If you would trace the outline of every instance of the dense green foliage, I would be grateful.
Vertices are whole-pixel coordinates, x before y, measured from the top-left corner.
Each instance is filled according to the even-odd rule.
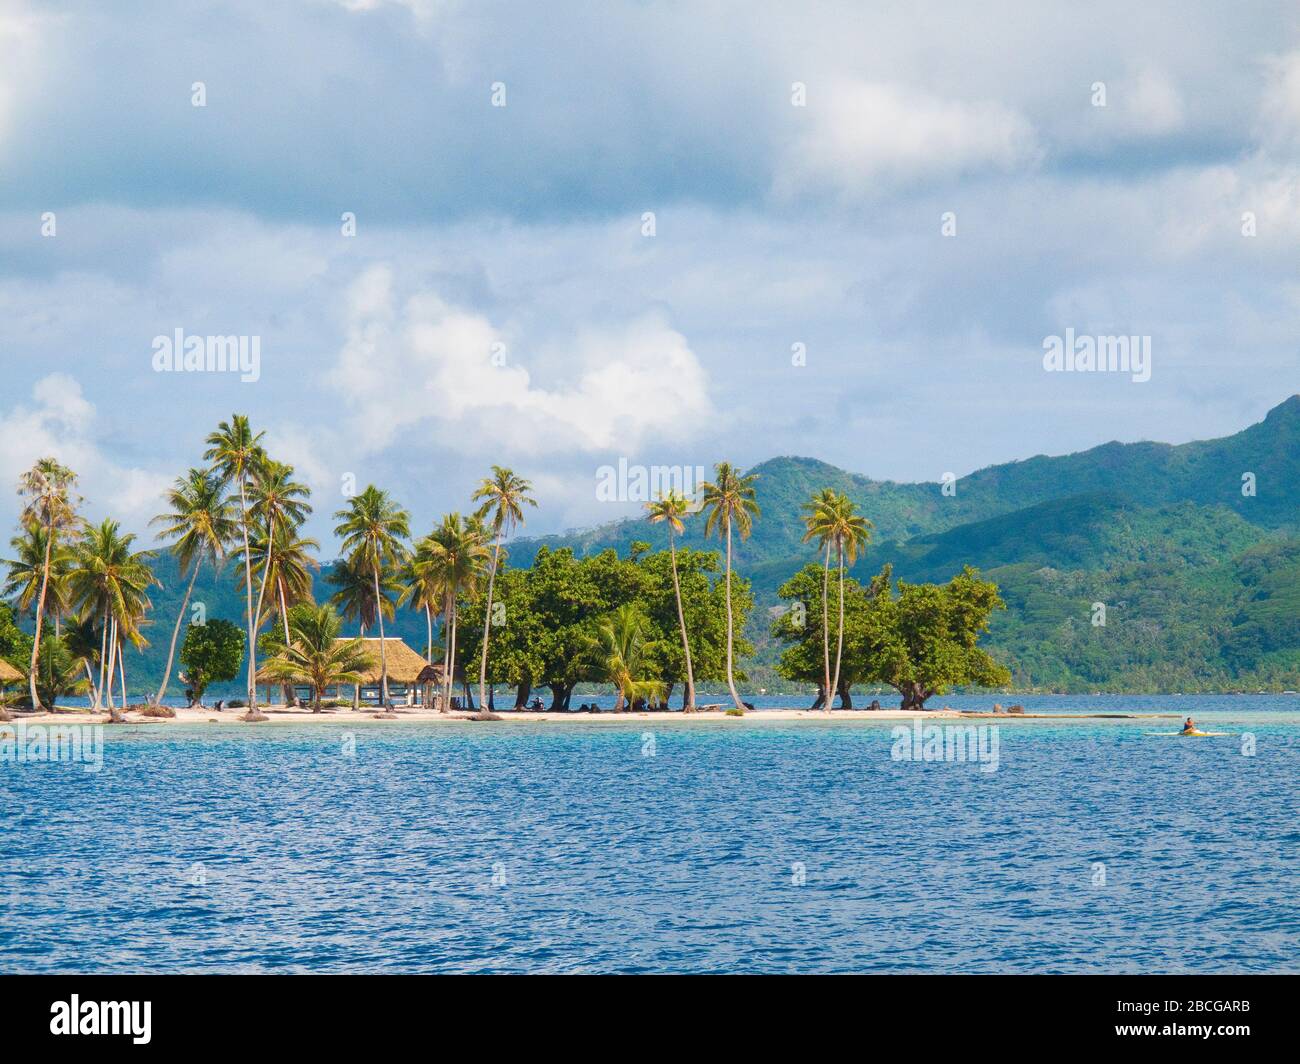
[[[180,660],[185,670],[185,680],[195,702],[200,702],[208,686],[215,683],[229,682],[239,676],[243,660],[246,636],[241,628],[228,621],[214,618],[201,625],[192,625],[187,629],[180,653]]]

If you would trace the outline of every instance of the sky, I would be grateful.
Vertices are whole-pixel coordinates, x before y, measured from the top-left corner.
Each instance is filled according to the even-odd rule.
[[[204,435],[233,412],[245,413],[315,492],[312,533],[325,541],[350,484],[378,483],[410,510],[417,531],[458,509],[495,462],[533,481],[532,534],[588,526],[637,512],[638,503],[599,495],[605,465],[753,465],[775,455],[808,455],[878,479],[934,481],[998,462],[1078,450],[1114,439],[1181,441],[1232,434],[1296,391],[1300,316],[1300,8],[1286,3],[923,4],[491,3],[448,0],[320,0],[88,3],[0,0],[0,484],[50,453],[76,469],[87,513],[144,532],[167,484],[201,459]],[[1049,372],[1044,342],[1071,335],[1149,337],[1149,380],[1124,372]],[[155,337],[245,336],[259,345],[257,374],[158,371]],[[13,527],[19,500],[0,491],[0,525]]]

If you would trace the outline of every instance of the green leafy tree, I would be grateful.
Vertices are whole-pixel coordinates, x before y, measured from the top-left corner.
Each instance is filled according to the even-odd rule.
[[[38,669],[35,679],[39,701],[34,705],[53,708],[59,697],[85,694],[91,686],[84,675],[84,662],[71,651],[66,640],[62,637],[46,634],[38,661]]]
[[[626,703],[629,708],[642,699],[662,698],[664,683],[653,674],[652,658],[656,643],[649,638],[650,622],[634,603],[626,603],[598,623],[587,650],[593,677],[615,685],[616,691],[615,712],[623,712]]]
[[[201,705],[204,692],[212,684],[232,681],[238,676],[244,660],[246,635],[237,625],[222,619],[208,619],[204,625],[192,625],[188,627],[180,654],[180,660],[186,671],[182,678],[189,686],[193,704]]]
[[[968,566],[945,585],[899,583],[896,597],[889,591],[890,570],[887,565],[875,581],[878,591],[873,600],[880,622],[861,632],[849,652],[869,664],[871,678],[894,687],[902,696],[901,709],[922,709],[927,699],[953,686],[970,685],[990,687],[1010,684],[1010,673],[977,644],[988,629],[993,612],[1006,608],[995,583],[981,579],[977,571]]]

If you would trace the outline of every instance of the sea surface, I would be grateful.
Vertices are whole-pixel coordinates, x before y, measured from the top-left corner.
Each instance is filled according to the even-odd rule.
[[[1169,736],[1179,719],[998,722],[996,762],[898,760],[897,721],[788,723],[754,716],[723,722],[464,724],[156,725],[107,728],[101,772],[66,763],[0,763],[0,972],[1294,972],[1300,969],[1300,699],[1286,696],[1021,698],[1030,711],[1193,713],[1202,728],[1229,734],[1196,740]],[[947,699],[964,709],[994,700]]]

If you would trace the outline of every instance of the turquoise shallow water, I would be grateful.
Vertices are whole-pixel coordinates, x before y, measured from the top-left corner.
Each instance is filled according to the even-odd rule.
[[[1226,709],[1200,697],[1155,705],[1120,699],[1128,708],[1194,712],[1202,726],[1232,733],[1223,739],[1182,740],[1145,734],[1176,727],[1173,721],[1021,722],[999,726],[997,772],[972,764],[891,760],[893,722],[628,724],[274,726],[256,733],[224,725],[109,728],[101,773],[66,764],[0,764],[0,969],[8,971],[801,971],[1275,972],[1300,970],[1296,794],[1300,763],[1300,718],[1294,699],[1231,698]],[[355,736],[355,757],[343,756],[346,732]],[[1243,754],[1243,732],[1254,736],[1254,757]]]

